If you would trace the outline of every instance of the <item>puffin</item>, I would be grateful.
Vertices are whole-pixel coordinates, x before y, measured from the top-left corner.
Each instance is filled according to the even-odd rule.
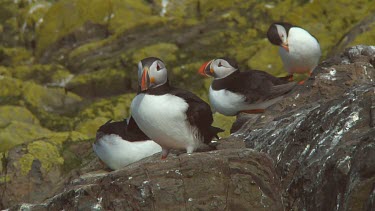
[[[110,120],[103,125],[98,128],[96,135],[96,139],[93,145],[93,149],[96,154],[107,166],[113,170],[119,169],[127,165],[135,162],[144,158],[152,155],[161,151],[161,147],[142,132],[136,124],[133,118],[131,117],[122,121],[113,122]]]
[[[222,58],[214,59],[205,63],[200,67],[199,72],[202,75],[212,77],[214,78],[209,89],[209,100],[213,108],[213,110],[227,116],[234,116],[242,112],[245,113],[255,114],[264,112],[266,108],[274,104],[283,98],[283,96],[289,92],[295,87],[296,83],[289,81],[288,77],[284,77],[280,78],[273,76],[266,72],[259,70],[252,70],[241,72],[235,60],[224,57]]]
[[[219,138],[217,134],[224,130],[212,126],[213,120],[212,112],[210,106],[204,101],[191,92],[171,86],[168,79],[166,66],[161,59],[154,57],[149,57],[141,60],[138,64],[138,82],[141,89],[131,103],[131,114],[140,129],[149,137],[162,147],[162,159],[167,158],[170,149],[183,149],[189,154],[205,144],[209,144],[213,138]]]
[[[311,76],[314,69],[318,64],[321,54],[320,44],[316,38],[303,28],[284,22],[278,22],[271,24],[267,32],[267,37],[270,42],[274,45],[279,45],[279,54],[282,60],[285,69],[288,73],[290,75],[290,79],[293,80],[293,73],[307,73]]]

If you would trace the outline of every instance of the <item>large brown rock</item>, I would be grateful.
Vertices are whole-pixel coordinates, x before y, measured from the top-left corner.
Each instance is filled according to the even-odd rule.
[[[60,193],[40,204],[22,204],[12,208],[11,210],[26,208],[34,210],[154,210],[283,210],[282,198],[278,179],[273,168],[273,161],[265,154],[249,149],[227,149],[202,153],[184,154],[177,156],[171,155],[165,160],[160,160],[160,155],[155,155],[116,171],[108,173],[89,173],[74,180]]]
[[[286,209],[299,210],[375,210],[375,125],[375,46],[356,46],[345,50],[343,54],[325,61],[316,68],[312,77],[286,97],[278,104],[269,109],[265,114],[256,116],[242,115],[232,129],[236,131],[233,136],[245,138],[246,146],[268,154],[275,160],[277,173],[281,177],[282,189],[287,197],[286,204]]]

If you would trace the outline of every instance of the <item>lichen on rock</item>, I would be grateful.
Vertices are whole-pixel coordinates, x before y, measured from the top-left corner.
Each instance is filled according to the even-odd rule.
[[[18,162],[20,166],[22,175],[26,175],[29,171],[32,163],[34,159],[36,159],[40,160],[43,169],[47,172],[53,167],[55,166],[62,165],[64,161],[59,152],[57,148],[53,144],[43,141],[37,141],[30,143],[27,147],[27,154],[21,157],[19,161]]]

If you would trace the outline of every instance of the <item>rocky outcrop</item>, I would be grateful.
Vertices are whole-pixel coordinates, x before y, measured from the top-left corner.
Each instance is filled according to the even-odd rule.
[[[172,155],[165,160],[160,160],[160,153],[128,166],[123,169],[109,173],[89,173],[74,180],[60,193],[40,204],[21,204],[9,210],[16,210],[26,208],[38,210],[158,210],[270,210],[283,210],[282,197],[278,178],[273,168],[274,162],[265,154],[249,149],[228,149],[203,153],[183,154],[178,156]]]
[[[296,89],[278,105],[274,106],[263,115],[257,116],[241,116],[233,129],[238,129],[233,135],[244,139],[247,147],[269,154],[275,160],[277,172],[281,179],[282,188],[287,199],[285,204],[286,209],[299,210],[375,210],[375,164],[375,130],[374,126],[375,100],[375,46],[356,46],[345,50],[341,55],[325,61],[315,69],[313,76],[301,86]]]

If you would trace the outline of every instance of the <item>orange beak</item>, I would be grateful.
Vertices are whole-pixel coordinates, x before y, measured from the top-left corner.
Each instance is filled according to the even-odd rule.
[[[282,49],[283,48],[288,52],[289,52],[289,48],[287,43],[282,43],[284,44],[281,44]]]
[[[213,60],[206,62],[199,68],[199,69],[198,73],[204,76],[209,76],[205,73],[207,72],[207,68],[209,68],[211,63]],[[210,68],[210,72],[212,73],[213,72]]]
[[[149,86],[148,73],[148,68],[144,68],[141,79],[141,91],[147,90]]]

